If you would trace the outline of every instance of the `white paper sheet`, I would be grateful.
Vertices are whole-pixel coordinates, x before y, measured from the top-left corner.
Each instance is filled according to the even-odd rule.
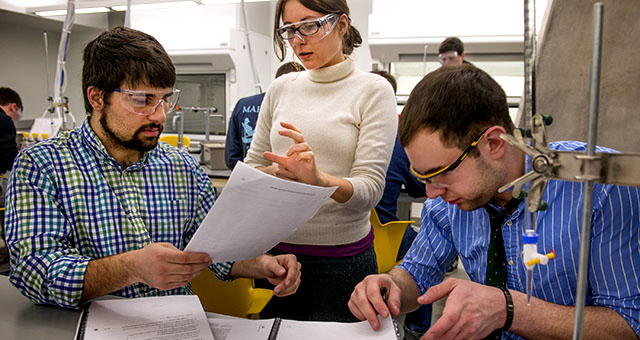
[[[215,340],[268,340],[274,320],[274,319],[257,320],[241,319],[229,319],[209,318],[208,321]]]
[[[83,316],[84,340],[137,340],[160,339],[209,340],[214,340],[204,311],[197,296],[180,295],[176,296],[148,297],[144,298],[101,300],[93,301]]]
[[[184,251],[208,253],[214,262],[245,260],[261,255],[289,236],[310,219],[338,187],[319,187],[281,179],[269,175],[238,161],[221,195],[207,215]]]
[[[379,317],[382,326],[378,331],[374,331],[367,321],[351,323],[329,322],[297,321],[282,318],[278,327],[274,331],[274,319],[257,320],[220,318],[208,318],[209,324],[213,333],[215,340],[338,340],[397,340],[398,336],[391,317],[384,319]]]
[[[296,340],[300,339],[311,340],[325,340],[329,339],[336,340],[371,340],[376,339],[393,340],[397,339],[395,328],[391,316],[385,319],[379,317],[381,328],[375,332],[367,321],[363,321],[352,323],[328,322],[297,321],[293,320],[283,320],[279,328],[277,340]]]

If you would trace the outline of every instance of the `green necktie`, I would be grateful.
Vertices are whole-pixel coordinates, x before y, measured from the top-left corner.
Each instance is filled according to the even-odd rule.
[[[507,275],[506,264],[506,258],[504,246],[504,241],[502,235],[502,225],[508,213],[518,206],[522,200],[518,199],[511,199],[506,205],[504,209],[498,210],[488,205],[484,207],[489,214],[491,229],[490,239],[487,256],[486,285],[496,287],[506,287],[506,279]],[[502,331],[497,329],[484,339],[501,339]]]

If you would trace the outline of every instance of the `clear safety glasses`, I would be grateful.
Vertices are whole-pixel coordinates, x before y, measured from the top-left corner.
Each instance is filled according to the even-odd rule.
[[[296,36],[303,41],[319,41],[331,33],[341,15],[337,13],[331,13],[317,19],[302,21],[281,26],[276,31],[278,37],[291,43]]]
[[[438,60],[441,65],[445,65],[456,61],[459,56],[457,52],[458,51],[449,51],[451,52],[440,53],[438,56]]]
[[[165,114],[169,113],[176,107],[181,91],[178,89],[172,89],[168,91],[142,91],[119,88],[115,88],[114,91],[121,93],[120,97],[122,106],[131,112],[140,115],[151,115],[155,113],[158,108],[161,104]]]
[[[410,169],[412,173],[421,183],[426,184],[428,183],[436,186],[446,188],[447,185],[435,182],[432,181],[434,177],[438,176],[456,169],[478,144],[488,129],[485,129],[463,152],[458,159],[451,164],[441,169],[424,174],[417,172],[410,164]]]

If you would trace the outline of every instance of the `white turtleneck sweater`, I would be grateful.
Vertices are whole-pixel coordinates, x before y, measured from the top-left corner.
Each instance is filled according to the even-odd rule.
[[[263,158],[263,152],[268,150],[283,156],[293,143],[292,139],[278,135],[281,121],[291,123],[300,130],[314,154],[317,168],[332,175],[346,179],[352,183],[354,191],[352,198],[341,204],[329,198],[316,215],[284,242],[303,245],[337,245],[353,243],[362,239],[370,232],[369,213],[381,197],[385,183],[385,176],[394,144],[397,127],[397,111],[395,97],[391,86],[386,79],[378,75],[356,70],[353,61],[347,60],[338,64],[324,68],[283,75],[272,82],[263,101],[251,145],[244,162],[251,166],[270,166],[270,162]]]

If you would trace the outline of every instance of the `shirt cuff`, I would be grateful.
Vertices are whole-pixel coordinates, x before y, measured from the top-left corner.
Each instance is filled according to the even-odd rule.
[[[234,261],[229,261],[231,262],[225,262],[215,263],[210,266],[210,269],[215,273],[216,277],[222,281],[232,281],[233,279],[230,275],[230,271]]]

